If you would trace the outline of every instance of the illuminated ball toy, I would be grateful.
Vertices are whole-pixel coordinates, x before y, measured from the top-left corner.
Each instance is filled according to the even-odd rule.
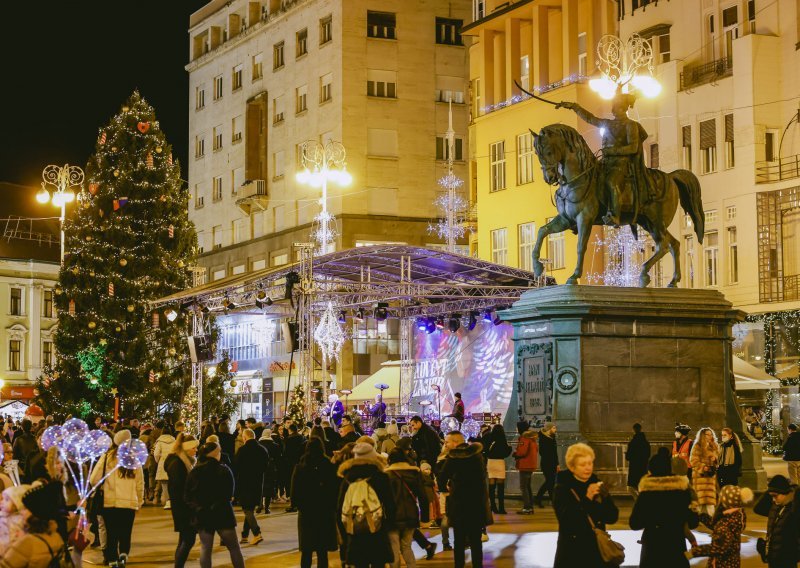
[[[136,469],[143,466],[147,459],[148,453],[146,445],[139,440],[132,439],[125,442],[118,448],[117,452],[118,462],[121,467],[128,469]]]
[[[481,428],[481,424],[477,421],[471,418],[467,418],[461,426],[461,431],[467,439],[477,439],[480,435]]]
[[[446,435],[452,431],[458,431],[460,428],[460,424],[455,417],[449,416],[451,417],[446,417],[442,420],[440,428],[442,433]]]
[[[41,439],[40,444],[43,450],[47,451],[54,446],[58,446],[64,437],[61,426],[56,425],[47,428],[43,433]]]

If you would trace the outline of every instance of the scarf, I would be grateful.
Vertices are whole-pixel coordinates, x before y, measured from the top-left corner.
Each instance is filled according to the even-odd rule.
[[[735,449],[734,447],[735,441],[731,440],[731,441],[721,444],[721,448],[720,465],[727,466],[734,465],[735,461]]]
[[[186,467],[187,473],[191,471],[196,463],[196,459],[190,457],[184,452],[178,452],[175,454],[179,457]]]

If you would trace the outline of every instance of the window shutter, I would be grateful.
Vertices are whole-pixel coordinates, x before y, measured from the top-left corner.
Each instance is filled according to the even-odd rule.
[[[729,114],[725,116],[725,142],[734,142],[734,114]]]
[[[700,148],[702,150],[716,146],[716,134],[715,119],[700,122]]]
[[[682,127],[682,145],[686,148],[691,147],[691,126],[687,125]]]

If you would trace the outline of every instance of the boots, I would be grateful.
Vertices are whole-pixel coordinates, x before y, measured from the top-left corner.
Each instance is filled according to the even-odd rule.
[[[504,505],[504,483],[496,483],[498,504],[499,505],[497,513],[502,514],[507,514]]]
[[[489,484],[489,493],[491,508],[492,513],[498,514],[496,502],[496,492],[497,486],[494,484]]]

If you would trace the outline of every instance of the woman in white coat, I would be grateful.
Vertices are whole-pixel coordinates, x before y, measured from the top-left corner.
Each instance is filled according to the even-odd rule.
[[[144,500],[144,479],[141,467],[132,470],[121,467],[113,471],[117,466],[117,448],[131,439],[130,430],[120,430],[114,437],[114,446],[95,464],[90,480],[93,486],[109,473],[102,486],[103,494],[103,505],[102,514],[106,528],[106,546],[103,552],[105,561],[109,563],[114,562],[121,568],[125,566],[130,552],[132,531],[136,512],[142,505]]]
[[[171,452],[175,442],[175,438],[170,432],[169,428],[165,426],[163,433],[156,441],[153,447],[153,457],[157,464],[156,477],[155,475],[156,484],[156,488],[154,496],[154,503],[159,504],[159,495],[161,493],[165,510],[170,508],[168,485],[168,475],[165,468],[165,462],[167,457]]]

